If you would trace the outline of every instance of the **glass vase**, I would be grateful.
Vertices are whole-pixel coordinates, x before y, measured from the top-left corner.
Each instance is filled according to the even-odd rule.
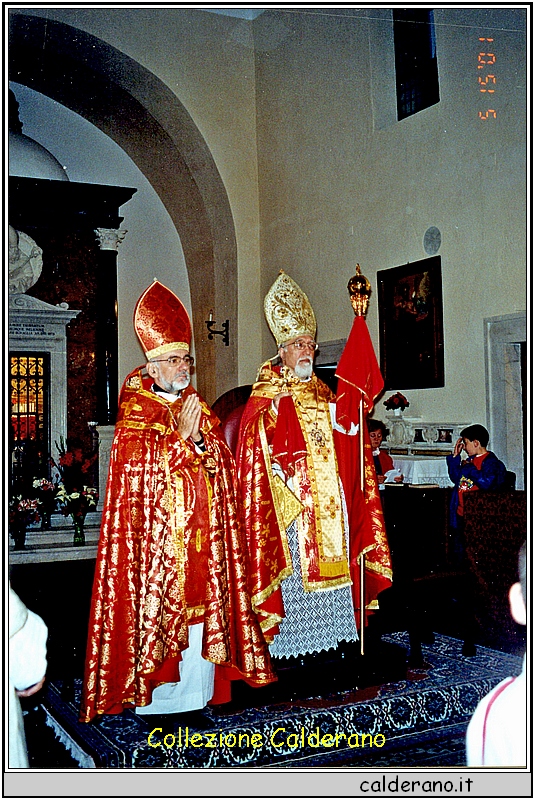
[[[26,522],[22,520],[19,520],[15,523],[12,535],[14,542],[14,550],[25,550],[26,533],[27,529]]]
[[[84,524],[85,520],[81,518],[73,518],[74,532],[73,545],[78,546],[85,545],[85,537]]]
[[[51,515],[49,511],[40,510],[41,518],[41,530],[49,530],[51,526]]]

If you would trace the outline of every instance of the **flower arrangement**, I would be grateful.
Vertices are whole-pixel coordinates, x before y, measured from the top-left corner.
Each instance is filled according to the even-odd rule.
[[[45,478],[34,478],[32,485],[36,493],[36,497],[43,528],[49,527],[50,523],[50,518],[56,507],[56,500],[57,484]]]
[[[9,529],[15,545],[15,549],[23,549],[26,536],[26,530],[27,526],[39,521],[40,517],[37,498],[29,498],[18,495],[11,498],[9,505]]]
[[[23,498],[20,494],[12,499],[10,506],[10,514],[13,522],[18,522],[24,524],[25,526],[31,524],[40,520],[40,516],[38,508],[38,500],[35,498]]]
[[[57,509],[65,516],[71,516],[75,529],[75,543],[84,543],[83,527],[87,513],[96,508],[98,500],[98,490],[89,486],[92,468],[98,455],[94,454],[88,458],[84,457],[82,448],[77,446],[67,450],[63,436],[56,445],[59,455],[57,462],[51,457],[47,457],[52,474],[52,479],[45,477],[30,477],[31,473],[27,474],[11,488],[9,504],[9,531],[15,541],[15,549],[23,549],[27,527],[41,521],[41,529],[49,529],[51,516]]]
[[[396,410],[398,409],[403,410],[409,406],[410,404],[406,397],[402,394],[400,392],[396,392],[384,401],[383,405],[385,406],[387,410]]]
[[[33,481],[33,488],[35,489],[44,496],[51,495],[54,493],[55,487],[54,483],[45,478],[35,478]]]
[[[88,484],[93,465],[97,457],[96,453],[88,458],[84,456],[82,448],[78,446],[73,447],[67,451],[63,437],[60,437],[60,445],[56,441],[56,446],[59,456],[57,464],[52,458],[51,463],[56,469],[59,474],[60,481],[64,486],[68,493],[79,491],[83,485]]]
[[[73,491],[68,493],[64,485],[60,483],[57,490],[56,497],[61,513],[65,516],[71,516],[74,522],[83,523],[88,512],[96,507],[98,500],[98,494],[96,489],[91,487],[85,486],[79,491]]]
[[[75,530],[74,544],[85,544],[85,538],[83,528],[86,516],[89,511],[97,507],[98,493],[96,489],[87,485],[87,481],[93,464],[97,456],[96,454],[89,458],[85,458],[81,447],[75,447],[71,450],[67,450],[63,438],[60,438],[60,444],[55,443],[59,454],[58,463],[52,461],[53,466],[57,469],[60,479],[58,483],[55,497],[61,513],[72,518]]]

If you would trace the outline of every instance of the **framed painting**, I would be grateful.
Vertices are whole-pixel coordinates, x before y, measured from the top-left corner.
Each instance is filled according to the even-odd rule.
[[[377,272],[380,333],[380,353],[381,369],[385,382],[385,389],[409,389],[443,387],[444,382],[443,317],[441,263],[440,255],[423,260]]]

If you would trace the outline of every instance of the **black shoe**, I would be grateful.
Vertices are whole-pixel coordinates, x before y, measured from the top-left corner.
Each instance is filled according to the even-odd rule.
[[[426,630],[421,633],[420,638],[422,644],[431,645],[435,644],[435,635],[431,630]]]
[[[464,641],[462,648],[462,655],[465,657],[472,657],[476,656],[476,647],[474,643],[469,641]]]
[[[407,660],[407,665],[409,669],[422,669],[424,665],[424,661],[422,652],[421,647],[417,646],[411,646],[409,654]]]

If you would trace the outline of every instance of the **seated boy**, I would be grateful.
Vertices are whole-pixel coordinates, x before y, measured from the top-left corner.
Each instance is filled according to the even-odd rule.
[[[526,766],[527,744],[526,708],[527,704],[526,679],[526,658],[524,654],[522,671],[518,677],[509,677],[501,682],[480,701],[469,723],[466,742],[468,766],[486,766],[519,767]],[[518,561],[518,571],[519,581],[511,586],[509,593],[509,600],[511,615],[516,622],[526,626],[526,542],[520,549]]]
[[[446,457],[450,480],[455,484],[451,496],[449,521],[453,528],[462,528],[462,518],[464,514],[464,492],[476,490],[495,490],[502,486],[506,477],[506,468],[496,455],[487,449],[489,434],[484,426],[477,424],[466,427],[462,432],[454,447],[453,453]],[[468,457],[461,461],[461,453],[464,449]]]

